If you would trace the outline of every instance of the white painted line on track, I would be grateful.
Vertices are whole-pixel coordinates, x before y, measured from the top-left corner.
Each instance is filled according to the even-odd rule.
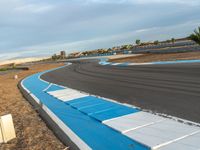
[[[50,83],[43,91],[45,92],[46,91],[54,84]]]
[[[24,85],[24,78],[21,82],[21,85],[25,91],[29,94],[31,93]]]

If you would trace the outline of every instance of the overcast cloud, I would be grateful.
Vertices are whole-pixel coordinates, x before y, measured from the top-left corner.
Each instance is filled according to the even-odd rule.
[[[0,0],[0,60],[16,57],[36,56],[40,56],[50,55],[61,50],[65,50],[69,53],[75,50],[84,50],[110,47],[122,44],[133,43],[138,38],[144,41],[162,40],[174,37],[176,38],[188,36],[196,27],[200,25],[200,17],[199,12],[200,4],[200,0],[57,0]]]

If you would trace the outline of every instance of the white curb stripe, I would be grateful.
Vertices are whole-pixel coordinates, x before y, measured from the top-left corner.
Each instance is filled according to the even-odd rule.
[[[165,119],[164,118],[159,116],[144,112],[138,112],[136,113],[135,113],[120,117],[111,120],[107,120],[103,122],[103,123],[116,130],[122,133],[125,133],[129,131],[144,127],[161,121]]]
[[[129,66],[136,65],[150,65],[154,63],[128,63]]]
[[[189,136],[181,140],[175,142],[171,144],[161,147],[159,150],[176,150],[174,149],[179,150],[179,149],[182,150],[200,150],[200,132],[197,133],[191,136]]]
[[[80,98],[82,98],[88,96],[88,95],[80,93],[76,93],[78,94],[72,94],[68,96],[58,98],[61,100],[65,102],[67,101],[74,100]]]
[[[111,63],[107,62],[102,62],[99,64],[103,65],[107,65]]]
[[[113,63],[110,65],[116,66],[117,65],[121,65],[123,63]]]
[[[75,91],[70,91],[72,92],[68,92],[61,94],[54,94],[53,96],[57,98],[60,98],[72,95],[80,93],[81,92]]]
[[[77,93],[77,91],[75,90],[69,89],[65,89],[65,91],[59,92],[58,90],[58,93],[49,94],[55,97],[62,97],[68,95],[72,93]]]
[[[172,144],[173,143],[184,139],[188,137],[193,136],[198,133],[200,132],[200,130],[193,132],[189,134],[183,136],[176,139],[174,139],[165,143],[162,144],[154,147],[153,149],[157,149],[162,147],[166,145]],[[189,144],[189,143],[188,142],[188,144]]]
[[[200,129],[200,128],[187,125],[175,121],[173,120],[167,119],[165,120],[160,122],[147,126],[134,130],[130,131],[125,133],[125,135],[153,149],[158,148],[164,145],[169,144],[186,136],[194,133],[199,131]]]
[[[63,89],[50,92],[47,92],[51,95],[62,94],[68,92],[68,91],[72,91],[72,89],[66,88],[68,89]],[[73,91],[75,91],[74,89]]]
[[[49,94],[57,98],[58,99],[59,99],[65,102],[68,101],[75,99],[82,98],[88,96],[87,94],[84,94],[78,91],[71,89],[65,89],[63,90],[59,90],[52,92],[48,92]]]

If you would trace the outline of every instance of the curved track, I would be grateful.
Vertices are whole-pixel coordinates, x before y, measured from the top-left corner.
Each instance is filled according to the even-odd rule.
[[[91,61],[85,60],[80,61],[74,61],[72,65],[67,67],[44,74],[42,78],[48,81],[80,90],[93,94],[108,98],[114,99],[120,102],[132,104],[139,107],[166,114],[197,122],[200,123],[200,63],[192,64],[182,64],[160,65],[154,65],[132,66],[127,67],[113,66],[102,66],[98,64],[96,60]]]

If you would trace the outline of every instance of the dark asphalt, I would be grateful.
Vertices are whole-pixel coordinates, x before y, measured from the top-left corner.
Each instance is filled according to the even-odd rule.
[[[157,112],[179,117],[181,118],[200,123],[200,63],[192,64],[182,64],[160,65],[128,66],[130,67],[104,66],[98,65],[97,61],[90,62],[85,60],[86,61],[77,61],[73,63],[73,65],[51,72],[44,74],[42,78],[48,81],[80,90],[93,94],[108,98],[114,99],[120,102],[132,104],[139,107]]]

